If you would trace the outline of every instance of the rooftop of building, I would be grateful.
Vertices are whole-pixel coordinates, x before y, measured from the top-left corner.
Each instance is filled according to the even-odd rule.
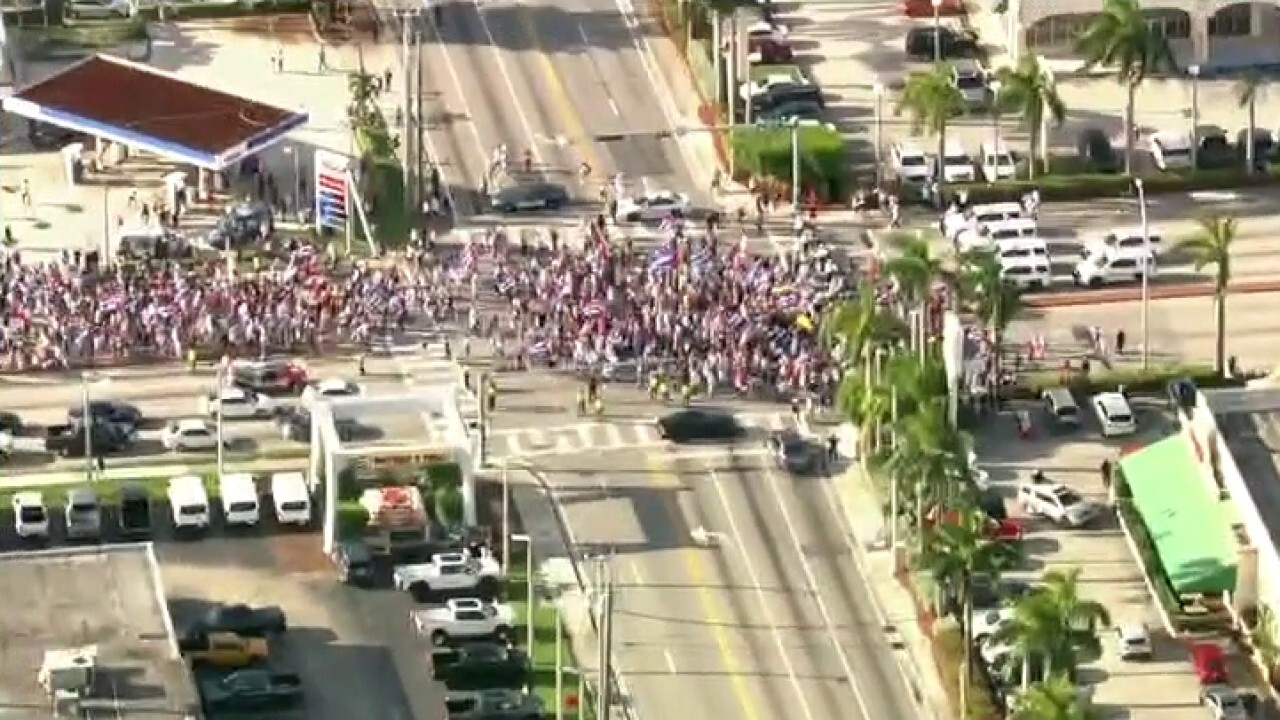
[[[5,588],[5,612],[0,615],[0,692],[7,708],[50,708],[51,699],[37,679],[47,651],[96,646],[97,656],[94,687],[81,706],[89,717],[180,719],[199,709],[188,671],[178,655],[154,556],[149,544],[86,547],[0,555],[0,585]]]
[[[476,407],[463,407],[464,403],[455,400],[459,413],[457,421],[443,411],[442,402],[447,404],[460,387],[455,382],[435,384],[415,376],[415,384],[402,394],[391,396],[373,396],[333,399],[329,404],[334,417],[353,420],[361,427],[377,428],[377,433],[358,433],[350,440],[342,443],[342,449],[380,451],[390,454],[407,446],[445,449],[453,447],[460,437],[465,440],[467,433],[466,425],[475,413]],[[317,408],[316,418],[323,420],[325,413]]]
[[[1213,414],[1222,437],[1233,458],[1254,505],[1272,538],[1280,538],[1280,388],[1226,388],[1201,391],[1207,406]]]

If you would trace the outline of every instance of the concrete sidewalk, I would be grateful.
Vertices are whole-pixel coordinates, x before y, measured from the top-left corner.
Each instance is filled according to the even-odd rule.
[[[942,720],[953,718],[953,711],[933,657],[930,639],[922,629],[913,598],[895,575],[892,555],[885,544],[877,540],[886,534],[881,504],[860,464],[852,462],[831,481],[852,533],[852,558],[871,590],[876,613],[895,649],[896,659],[918,703],[924,708],[926,717]],[[856,430],[846,422],[835,429],[841,448],[851,449],[857,446]]]

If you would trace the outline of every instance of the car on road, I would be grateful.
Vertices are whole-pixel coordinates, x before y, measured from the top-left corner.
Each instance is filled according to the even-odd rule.
[[[936,29],[932,26],[913,27],[909,29],[904,39],[904,50],[909,59],[925,62],[932,62],[939,53],[944,60],[973,56],[978,47],[976,38],[970,34],[958,32],[953,28],[943,25]],[[940,43],[940,54],[936,48],[935,43]]]
[[[144,424],[144,416],[140,409],[132,404],[115,400],[91,400],[87,405],[90,416],[100,421],[125,426],[131,429],[137,429]],[[69,423],[79,422],[83,417],[85,410],[85,404],[75,404],[68,408],[67,417]]]
[[[231,366],[230,381],[234,386],[249,392],[266,395],[287,394],[295,394],[307,387],[308,377],[306,368],[300,364],[289,360],[268,360],[264,361],[238,361]]]
[[[287,619],[283,609],[277,606],[263,606],[255,607],[244,604],[220,604],[211,608],[202,616],[186,628],[183,637],[191,637],[202,633],[219,632],[230,632],[246,637],[260,638],[282,634],[287,630]]]
[[[670,216],[682,217],[689,212],[691,205],[688,195],[667,190],[650,190],[629,197],[625,197],[619,200],[615,216],[617,220],[627,222],[637,222],[647,220],[660,220]]]
[[[205,237],[204,243],[211,249],[222,251],[252,246],[271,237],[274,232],[274,217],[271,207],[262,201],[245,201],[228,208]]]
[[[273,418],[273,422],[280,433],[282,439],[297,442],[310,442],[311,436],[312,415],[309,409],[303,408],[281,408]],[[359,427],[355,420],[334,417],[334,426],[340,440],[346,442],[354,438]]]
[[[374,574],[373,556],[368,546],[363,541],[355,539],[337,541],[331,554],[331,558],[334,564],[339,581],[344,584],[356,586],[368,586],[374,581]]]
[[[1145,232],[1141,227],[1130,227],[1126,228],[1113,228],[1102,234],[1086,239],[1081,250],[1081,257],[1087,257],[1093,253],[1109,251],[1124,254],[1140,254],[1146,252],[1156,257],[1160,256],[1164,248],[1163,234],[1158,228],[1148,227]]]
[[[1095,127],[1082,129],[1077,137],[1077,149],[1078,155],[1090,171],[1100,173],[1116,173],[1121,170],[1123,163],[1110,138],[1103,130]]]
[[[216,449],[218,441],[216,429],[212,427],[208,421],[198,418],[183,419],[173,420],[167,423],[161,434],[161,443],[165,449],[175,452],[195,452],[212,450]],[[228,442],[224,439],[224,446]]]
[[[1145,623],[1139,622],[1117,624],[1114,628],[1114,639],[1118,656],[1123,660],[1150,660],[1153,656],[1153,647],[1150,632]]]
[[[222,676],[204,679],[198,683],[199,696],[206,715],[254,713],[277,711],[294,707],[303,702],[303,684],[300,676],[294,673],[249,667]]]
[[[1200,701],[1210,712],[1213,720],[1248,720],[1249,714],[1243,698],[1233,687],[1222,684],[1216,684],[1203,687],[1200,693]]]
[[[1099,516],[1102,509],[1099,504],[1086,500],[1070,488],[1060,483],[1044,482],[1025,482],[1018,487],[1017,501],[1025,513],[1046,518],[1056,523],[1074,527],[1082,527]]]
[[[513,607],[505,604],[485,601],[479,598],[456,598],[448,600],[443,606],[411,611],[411,622],[419,635],[429,638],[433,645],[442,646],[462,641],[495,639],[500,642],[506,642],[512,639],[517,620]]]
[[[743,428],[732,414],[716,411],[700,409],[683,409],[668,414],[655,420],[660,437],[677,443],[704,440],[725,440],[740,437],[743,433]]]
[[[509,213],[524,211],[562,208],[569,204],[570,198],[567,188],[561,184],[545,182],[525,182],[512,184],[490,193],[489,204],[491,209],[498,212]]]
[[[326,379],[307,385],[302,393],[302,401],[309,402],[319,399],[347,397],[358,397],[364,395],[364,390],[362,386],[350,380],[335,377]]]
[[[929,156],[917,145],[911,142],[901,142],[895,144],[891,149],[891,162],[895,173],[899,179],[905,182],[925,182],[933,176],[933,164]]]
[[[485,551],[477,556],[466,550],[434,554],[426,563],[399,565],[393,569],[393,582],[396,589],[409,592],[415,599],[424,602],[446,593],[463,593],[469,596],[489,600],[496,598],[501,589],[502,580],[504,576],[501,564]]]
[[[137,431],[123,425],[99,421],[93,421],[86,426],[82,421],[45,427],[45,447],[48,452],[64,458],[84,457],[87,453],[94,457],[123,452],[132,447],[137,438]]]
[[[256,393],[232,385],[222,387],[213,392],[200,397],[200,413],[213,418],[221,417],[225,420],[248,419],[267,417],[273,414],[278,405],[268,396]]]
[[[766,439],[766,445],[778,468],[794,474],[813,474],[821,471],[823,458],[822,449],[817,447],[796,430],[785,430],[770,433]]]
[[[1082,422],[1079,407],[1071,390],[1067,387],[1046,388],[1042,393],[1042,400],[1045,405],[1045,411],[1056,426],[1062,426],[1074,429],[1080,428]]]
[[[994,223],[1017,220],[1024,217],[1024,208],[1018,202],[1001,202],[971,206],[967,210],[949,211],[943,216],[942,227],[945,237],[949,240],[956,240],[962,232],[969,231],[980,233],[986,232],[987,227]]]
[[[1072,273],[1073,280],[1078,286],[1093,287],[1100,287],[1104,285],[1131,282],[1141,282],[1145,276],[1150,280],[1158,275],[1158,263],[1155,256],[1138,253],[1101,250],[1091,253],[1077,263]]]
[[[1033,218],[1017,217],[1012,219],[991,221],[970,227],[965,227],[958,232],[954,241],[962,253],[974,250],[992,250],[1003,249],[1005,245],[1011,241],[1030,240],[1039,240],[1039,231],[1038,224]]]
[[[506,644],[489,642],[463,644],[455,648],[442,647],[434,649],[431,656],[432,673],[435,680],[445,683],[451,689],[482,689],[498,687],[518,688],[524,686],[530,678],[532,667],[528,655],[521,650]]]
[[[449,692],[445,696],[444,702],[448,720],[540,720],[545,717],[546,711],[540,699],[536,696],[505,688],[493,688],[484,690]]]
[[[130,18],[134,15],[135,7],[133,3],[128,0],[74,0],[64,7],[64,11],[67,17],[76,20],[109,20]]]
[[[1091,404],[1100,424],[1103,437],[1121,437],[1136,434],[1138,427],[1135,415],[1127,399],[1121,392],[1101,392],[1091,397]]]

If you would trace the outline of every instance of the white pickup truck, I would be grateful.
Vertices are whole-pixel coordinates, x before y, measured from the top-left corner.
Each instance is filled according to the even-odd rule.
[[[410,617],[415,630],[420,636],[429,637],[434,646],[442,646],[461,641],[492,638],[500,642],[508,642],[513,636],[515,621],[515,612],[509,605],[488,602],[475,598],[460,598],[447,601],[444,606],[412,611]]]
[[[434,554],[428,562],[396,566],[393,571],[394,586],[399,590],[408,591],[419,601],[427,601],[434,596],[462,593],[490,600],[496,598],[501,589],[503,570],[500,563],[485,550],[477,556],[466,550]]]

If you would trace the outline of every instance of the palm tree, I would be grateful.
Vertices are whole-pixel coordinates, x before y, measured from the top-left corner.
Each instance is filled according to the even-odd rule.
[[[1237,96],[1240,107],[1247,108],[1248,117],[1246,155],[1246,172],[1253,175],[1255,168],[1255,159],[1256,107],[1257,101],[1266,94],[1271,78],[1255,71],[1251,71],[1242,76],[1237,86]]]
[[[1077,37],[1077,50],[1085,59],[1084,69],[1088,70],[1100,66],[1114,68],[1118,82],[1126,87],[1127,97],[1124,117],[1125,127],[1125,173],[1132,175],[1135,138],[1135,106],[1137,89],[1150,74],[1175,69],[1175,62],[1167,39],[1148,24],[1140,0],[1105,0],[1102,13]]]
[[[1233,217],[1211,214],[1198,219],[1199,230],[1194,236],[1180,243],[1178,247],[1190,254],[1197,272],[1208,266],[1214,266],[1215,352],[1215,370],[1222,375],[1226,369],[1226,301],[1232,276],[1232,250],[1238,235],[1237,220]]]
[[[865,362],[868,353],[875,348],[888,346],[902,337],[902,323],[882,308],[874,288],[869,285],[862,285],[853,300],[835,305],[827,312],[820,326],[820,339],[827,348],[839,351],[839,356],[847,368]]]
[[[1034,592],[1017,600],[1013,607],[1012,617],[998,629],[992,640],[1010,648],[1010,657],[1021,664],[1021,685],[1025,690],[1030,684],[1032,663],[1040,661],[1046,669],[1055,667],[1054,654],[1061,644],[1061,623],[1052,604],[1047,601],[1041,592]]]
[[[1077,689],[1068,676],[1064,674],[1059,674],[1040,682],[1032,684],[1019,698],[1011,720],[1096,720],[1098,713],[1083,702]]]
[[[899,255],[885,263],[885,271],[898,282],[899,295],[908,306],[923,307],[928,301],[935,282],[943,275],[944,269],[942,260],[933,252],[932,245],[922,234],[899,234],[888,239],[887,243],[896,247]]]
[[[1028,176],[1034,180],[1036,173],[1036,157],[1038,150],[1048,150],[1042,134],[1050,121],[1056,128],[1065,121],[1066,108],[1050,75],[1041,65],[1037,56],[1030,54],[1023,56],[1016,67],[999,69],[998,75],[1001,85],[1002,106],[1020,112],[1028,134]],[[1041,152],[1041,161],[1047,166],[1048,161],[1047,152]]]
[[[368,128],[377,116],[376,103],[382,90],[379,78],[371,73],[360,71],[348,73],[348,88],[350,101],[347,112],[352,128]]]
[[[945,156],[946,132],[949,122],[965,113],[965,101],[960,91],[953,82],[951,70],[948,66],[940,64],[929,71],[913,73],[907,77],[904,89],[898,100],[896,112],[910,114],[912,133],[927,131],[936,135],[938,144],[934,170],[940,196],[945,180],[943,169]]]
[[[965,681],[961,685],[961,690],[967,697],[968,685],[973,672],[972,651],[972,578],[979,573],[996,578],[1016,563],[1016,550],[1008,543],[990,541],[987,536],[988,517],[980,510],[967,508],[941,520],[937,525],[929,530],[929,536],[917,558],[916,565],[931,574],[938,588],[955,594],[961,600],[961,624],[964,641],[964,665],[966,669]],[[966,706],[966,699],[961,697],[961,707]]]
[[[1101,650],[1098,635],[1098,628],[1111,626],[1110,615],[1105,606],[1098,602],[1081,597],[1079,585],[1082,569],[1076,567],[1065,570],[1050,570],[1042,576],[1043,589],[1037,594],[1051,608],[1060,626],[1058,645],[1045,661],[1057,660],[1058,664],[1053,667],[1046,666],[1045,677],[1066,669],[1073,669],[1081,653],[1095,655]],[[1063,662],[1071,663],[1064,667]]]
[[[1019,288],[1005,280],[999,260],[993,252],[984,250],[967,252],[961,256],[959,279],[960,297],[967,310],[975,316],[987,330],[995,348],[993,375],[999,377],[1002,340],[1008,326],[1022,310],[1022,293]]]

